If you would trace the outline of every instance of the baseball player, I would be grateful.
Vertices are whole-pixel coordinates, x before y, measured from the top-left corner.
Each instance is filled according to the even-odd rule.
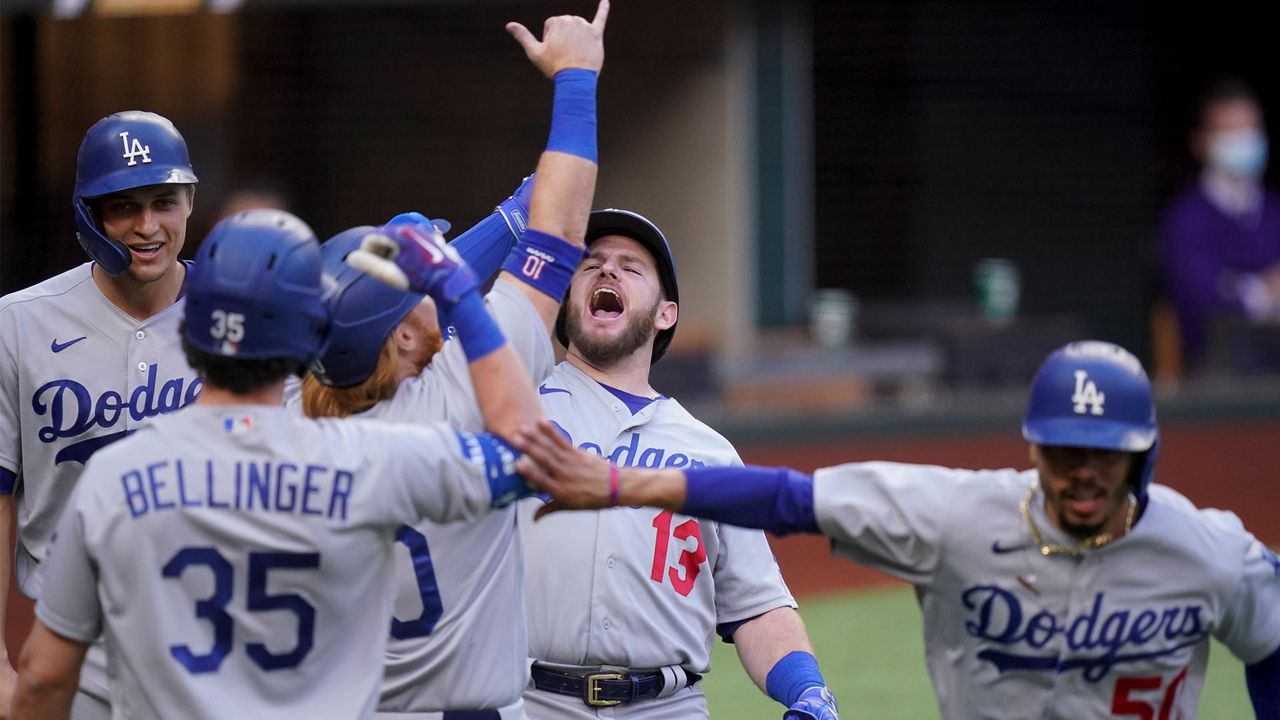
[[[708,669],[714,633],[734,642],[749,676],[798,718],[836,718],[835,701],[827,692],[801,622],[763,534],[669,512],[620,507],[601,513],[564,514],[536,524],[529,522],[540,501],[530,499],[520,510],[520,530],[526,546],[526,602],[533,664],[525,701],[531,718],[575,717],[706,718],[709,710],[698,682]],[[555,328],[568,356],[538,388],[547,414],[573,445],[608,458],[621,467],[687,467],[741,465],[730,443],[649,385],[649,368],[668,348],[677,320],[678,286],[670,248],[659,228],[637,213],[612,209],[592,212],[586,235],[588,255],[578,267]]]
[[[552,474],[535,470],[527,476],[572,507],[644,504],[777,532],[809,532],[829,535],[835,552],[914,583],[924,616],[927,661],[943,718],[1194,718],[1213,635],[1246,664],[1247,685],[1258,718],[1280,718],[1280,561],[1229,512],[1198,509],[1172,488],[1151,483],[1160,441],[1149,381],[1136,357],[1111,343],[1088,341],[1069,344],[1050,355],[1033,380],[1023,428],[1034,469],[975,471],[879,462],[850,464],[817,470],[811,477],[785,468],[688,468],[658,471],[614,470],[600,459],[574,450],[551,425],[523,434],[515,443]]]
[[[526,628],[521,596],[522,562],[513,506],[466,522],[442,523],[430,518],[404,525],[398,531],[397,600],[378,709],[380,718],[465,717],[473,720],[525,718],[521,696],[528,679]],[[583,253],[583,237],[596,179],[594,84],[603,60],[602,37],[609,5],[602,1],[593,21],[567,16],[548,19],[541,42],[516,25],[513,31],[535,64],[556,83],[551,136],[534,177],[526,225],[487,298],[487,306],[525,366],[539,379],[549,373],[555,361],[549,334],[570,279]],[[472,431],[483,427],[474,385],[467,375],[466,360],[457,342],[442,343],[435,305],[420,295],[387,287],[343,265],[343,259],[371,228],[352,228],[323,245],[329,279],[326,303],[335,316],[332,342],[303,386],[302,405],[309,416],[358,416],[422,425],[445,421],[457,429]],[[518,204],[500,208],[514,230],[525,220]],[[520,423],[489,427],[498,434],[514,434]],[[420,216],[416,228],[434,234],[432,222]],[[591,120],[586,126],[564,125],[566,117]],[[523,373],[502,382],[529,382]],[[504,226],[498,234],[512,237]]]
[[[200,372],[206,386],[195,406],[161,419],[92,458],[60,522],[33,631],[22,653],[14,711],[17,718],[65,718],[86,644],[104,631],[109,651],[113,709],[117,718],[370,718],[376,701],[393,593],[391,570],[398,527],[426,516],[439,521],[468,520],[526,493],[509,446],[494,435],[462,433],[443,425],[419,428],[376,422],[309,420],[282,408],[284,379],[318,357],[331,321],[321,299],[321,255],[313,234],[303,222],[283,211],[256,210],[225,220],[203,241],[188,283],[183,339],[190,364]],[[500,425],[538,415],[532,384],[506,382],[524,370],[482,304],[474,276],[439,239],[390,226],[363,244],[395,256],[394,265],[361,250],[352,260],[431,296],[448,311],[467,350],[486,419]]]
[[[24,290],[0,298],[0,619],[12,574],[24,594],[35,599],[41,592],[40,566],[54,528],[90,454],[144,425],[153,417],[193,402],[202,386],[180,350],[177,331],[183,285],[190,266],[179,260],[197,182],[184,140],[170,121],[151,112],[127,111],[102,118],[87,131],[79,150],[73,202],[78,239],[93,260]],[[96,647],[90,654],[76,702],[76,719],[99,720],[109,717],[104,654]],[[0,717],[6,716],[15,679],[7,654],[0,666]],[[16,506],[16,553],[8,545]],[[6,652],[0,635],[0,655]]]

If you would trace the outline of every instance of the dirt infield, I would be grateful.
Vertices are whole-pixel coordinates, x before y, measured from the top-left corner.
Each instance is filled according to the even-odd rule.
[[[1175,425],[1164,430],[1162,453],[1156,473],[1156,481],[1176,487],[1199,506],[1224,508],[1236,512],[1252,532],[1273,547],[1280,543],[1280,421],[1249,423]],[[908,439],[901,438],[851,439],[816,443],[754,444],[738,446],[747,463],[791,466],[805,471],[846,462],[872,460],[889,460],[971,468],[1028,466],[1026,444],[1015,434],[1005,432]],[[794,593],[799,596],[845,590],[894,581],[888,576],[830,556],[826,538],[806,536],[771,539],[775,553]],[[32,602],[11,591],[6,626],[6,638],[11,657],[16,662],[18,650],[29,629],[32,615]]]

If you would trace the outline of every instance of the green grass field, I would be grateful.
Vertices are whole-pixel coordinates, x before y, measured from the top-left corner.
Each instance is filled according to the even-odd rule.
[[[801,610],[825,676],[840,701],[844,717],[892,720],[936,720],[939,716],[924,662],[921,616],[913,592],[905,585],[801,601]],[[779,720],[782,708],[758,690],[743,671],[732,646],[718,642],[713,657],[713,669],[705,683],[712,718],[730,720]],[[1205,720],[1253,718],[1253,713],[1246,694],[1241,663],[1215,642],[1210,652],[1208,675],[1201,698],[1199,717]]]

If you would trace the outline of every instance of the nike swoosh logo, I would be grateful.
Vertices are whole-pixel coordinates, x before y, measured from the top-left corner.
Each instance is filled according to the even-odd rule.
[[[80,341],[86,339],[87,336],[83,336],[63,343],[59,343],[56,338],[53,339],[51,345],[51,349],[53,353],[58,353]]]
[[[1022,551],[1031,547],[1031,544],[1026,543],[1010,546],[1002,546],[998,540],[993,542],[991,549],[993,553],[1000,554],[1004,554]]]
[[[556,393],[560,393],[571,394],[571,392],[565,389],[546,387],[548,386],[543,385],[538,388],[539,394],[546,395]]]

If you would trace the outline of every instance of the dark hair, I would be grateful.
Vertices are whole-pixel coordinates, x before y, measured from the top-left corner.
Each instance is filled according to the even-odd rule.
[[[239,395],[245,395],[275,383],[291,375],[302,375],[306,368],[296,360],[288,358],[250,359],[222,356],[204,351],[190,344],[183,331],[181,344],[189,365],[193,368],[207,385],[217,387]]]
[[[1253,87],[1240,78],[1233,76],[1220,76],[1207,86],[1201,95],[1197,107],[1197,127],[1204,127],[1209,111],[1216,106],[1230,102],[1246,102],[1251,103],[1258,108],[1260,113],[1262,107],[1260,99]]]

